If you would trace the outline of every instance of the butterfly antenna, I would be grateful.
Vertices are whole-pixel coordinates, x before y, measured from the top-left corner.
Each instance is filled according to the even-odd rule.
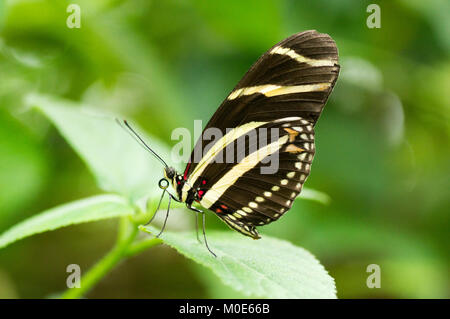
[[[116,122],[123,128],[128,132],[129,132],[132,137],[139,142],[140,145],[145,149],[151,153],[167,168],[168,168],[168,166],[164,160],[154,151],[150,148],[146,142],[140,136],[131,126],[126,120],[120,120],[116,117]]]
[[[169,201],[166,214],[164,222],[160,232],[159,233],[156,237],[159,238],[160,236],[163,232],[166,226],[166,223],[169,215],[170,209],[171,200],[171,196],[169,196]]]

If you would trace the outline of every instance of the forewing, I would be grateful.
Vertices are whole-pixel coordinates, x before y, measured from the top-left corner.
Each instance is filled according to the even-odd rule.
[[[244,126],[254,123],[264,123],[285,117],[299,116],[311,122],[314,126],[337,79],[339,71],[337,46],[334,41],[329,35],[312,30],[295,34],[275,45],[260,57],[248,71],[224,101],[209,121],[205,128],[218,128],[224,136],[228,128],[244,128],[239,134],[247,132],[252,128]],[[192,175],[196,171],[201,158],[211,161],[216,154],[212,151],[209,155],[207,147],[211,142],[205,138],[201,138],[197,141],[184,174],[186,178]]]

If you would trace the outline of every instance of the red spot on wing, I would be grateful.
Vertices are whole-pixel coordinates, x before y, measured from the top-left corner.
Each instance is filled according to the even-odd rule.
[[[189,162],[186,167],[184,174],[184,180],[187,180],[187,174],[189,169],[191,165],[191,162]]]

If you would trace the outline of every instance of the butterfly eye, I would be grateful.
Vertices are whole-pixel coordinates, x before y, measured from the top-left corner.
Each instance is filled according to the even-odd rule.
[[[164,178],[162,178],[159,182],[158,184],[161,189],[167,189],[169,185],[169,182]]]

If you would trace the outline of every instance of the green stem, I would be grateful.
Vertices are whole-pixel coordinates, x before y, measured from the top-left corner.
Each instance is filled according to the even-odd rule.
[[[82,297],[86,293],[108,273],[122,258],[123,252],[123,247],[116,246],[106,255],[84,275],[81,279],[81,288],[73,288],[66,290],[66,292],[62,294],[61,299],[73,299]]]
[[[152,247],[160,244],[164,241],[158,238],[151,238],[153,239],[144,240],[140,241],[129,246],[126,252],[126,257],[131,257],[140,253]]]
[[[141,252],[145,249],[161,243],[161,240],[154,238],[150,240],[145,240],[137,244],[131,245],[138,232],[138,228],[126,217],[121,219],[119,226],[118,239],[113,249],[88,271],[81,279],[81,288],[71,288],[65,291],[60,297],[64,299],[70,299],[79,298],[83,296],[109,272],[113,268],[123,259]]]

